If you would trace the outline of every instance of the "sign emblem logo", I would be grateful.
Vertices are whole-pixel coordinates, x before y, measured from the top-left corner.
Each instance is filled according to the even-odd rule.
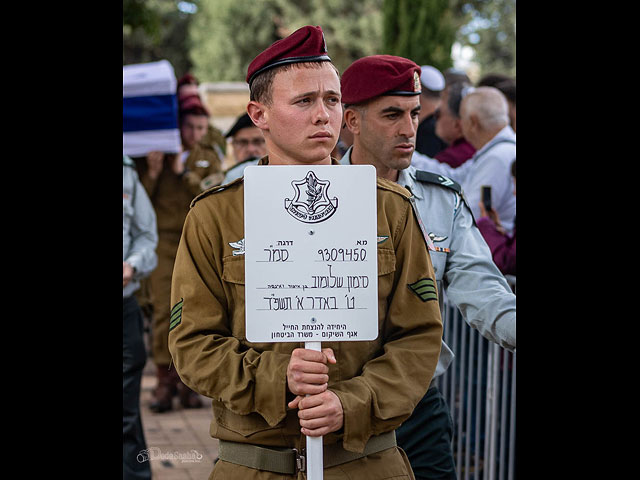
[[[290,182],[294,189],[295,195],[293,199],[285,198],[284,204],[285,208],[290,215],[301,222],[308,223],[317,223],[325,221],[331,217],[337,209],[338,205],[338,198],[329,199],[328,194],[328,189],[330,185],[330,180],[319,180],[313,171],[309,171],[303,179]]]

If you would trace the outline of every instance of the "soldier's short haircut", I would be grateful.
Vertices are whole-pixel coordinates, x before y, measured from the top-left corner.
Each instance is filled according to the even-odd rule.
[[[471,84],[466,82],[455,82],[447,86],[448,92],[448,99],[447,101],[448,107],[451,112],[456,118],[460,118],[460,105],[462,100],[466,95],[472,91],[469,87],[471,87]]]
[[[323,64],[327,63],[332,66],[339,78],[341,77],[338,70],[332,62],[326,61],[321,62],[313,61],[311,62],[304,62],[287,64],[271,68],[257,75],[252,81],[250,88],[250,100],[260,102],[270,106],[272,102],[272,88],[273,80],[278,72],[288,71],[294,68],[314,68],[318,69],[323,68]]]

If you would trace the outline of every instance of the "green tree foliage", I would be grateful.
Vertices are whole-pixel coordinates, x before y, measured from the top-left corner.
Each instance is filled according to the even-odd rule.
[[[248,65],[255,56],[275,41],[286,36],[303,25],[320,25],[325,30],[329,54],[341,73],[356,59],[368,55],[386,53],[404,56],[420,64],[430,64],[442,69],[452,66],[451,51],[454,40],[475,50],[475,59],[484,73],[495,72],[515,75],[515,0],[222,0],[123,0],[123,65],[167,59],[171,62],[178,76],[191,70],[201,81],[244,81]]]
[[[189,55],[190,44],[187,37],[188,27],[193,15],[180,10],[178,6],[181,2],[173,0],[123,0],[123,65],[156,61],[166,59],[171,63],[178,77],[191,70],[192,66]],[[197,2],[185,2],[195,6]]]
[[[412,60],[420,65],[428,64],[442,70],[452,66],[451,51],[456,32],[449,0],[384,0],[383,7],[383,53],[401,56]]]
[[[456,19],[457,41],[462,44],[471,46],[475,52],[474,60],[481,68],[481,74],[492,73],[501,73],[515,77],[516,73],[516,0],[454,0],[452,8]]]
[[[270,2],[247,0],[201,0],[198,13],[190,26],[189,35],[192,44],[191,57],[194,66],[193,73],[203,81],[239,81],[243,80],[249,62],[262,50],[278,38],[273,19],[278,16],[278,12]]]
[[[191,54],[195,75],[207,81],[244,81],[249,63],[263,50],[276,40],[283,38],[304,25],[320,25],[325,33],[329,54],[339,71],[344,71],[354,60],[363,56],[379,53],[381,33],[381,0],[363,0],[356,2],[341,0],[326,0],[322,2],[307,0],[292,1],[288,0],[200,0],[198,13],[190,26]]]
[[[139,28],[145,31],[149,36],[157,35],[159,31],[160,19],[158,12],[148,6],[144,0],[123,0],[123,27],[131,31]]]

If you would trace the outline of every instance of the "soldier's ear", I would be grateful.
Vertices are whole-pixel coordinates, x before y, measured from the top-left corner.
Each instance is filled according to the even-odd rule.
[[[360,133],[361,117],[360,113],[356,110],[351,108],[346,108],[344,114],[344,122],[351,133],[355,135]]]
[[[263,130],[268,130],[268,118],[267,111],[265,105],[259,102],[252,100],[247,106],[247,112],[253,123],[259,128]]]

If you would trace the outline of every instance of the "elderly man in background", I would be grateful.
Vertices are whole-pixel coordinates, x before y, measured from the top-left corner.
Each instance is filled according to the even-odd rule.
[[[475,218],[479,218],[482,186],[491,186],[491,206],[498,214],[505,229],[511,234],[516,212],[516,199],[512,193],[511,164],[516,156],[516,134],[509,125],[508,106],[505,96],[494,87],[478,87],[464,97],[460,106],[461,127],[464,136],[476,150],[475,154],[460,167],[454,168],[414,151],[411,163],[417,168],[445,175],[461,185]]]

